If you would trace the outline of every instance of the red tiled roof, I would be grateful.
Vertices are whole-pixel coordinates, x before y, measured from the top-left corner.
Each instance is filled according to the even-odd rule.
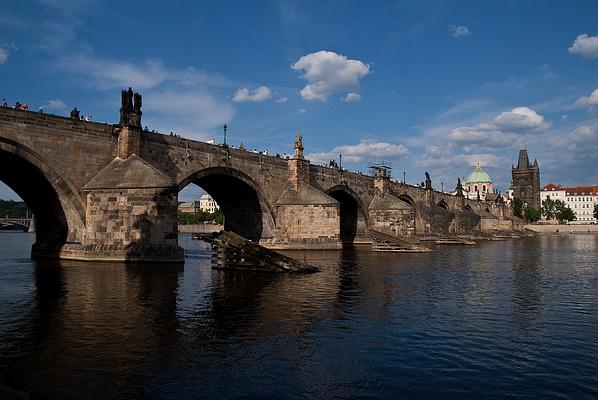
[[[578,187],[565,188],[566,194],[567,195],[573,195],[571,196],[580,195],[598,195],[598,186],[576,186]]]
[[[542,191],[550,191],[559,190],[563,190],[563,188],[559,185],[555,185],[551,183],[542,188]]]

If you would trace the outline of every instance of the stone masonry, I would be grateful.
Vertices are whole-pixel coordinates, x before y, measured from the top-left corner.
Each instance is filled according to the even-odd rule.
[[[437,233],[470,233],[496,229],[510,229],[517,223],[510,208],[503,204],[474,201],[433,190],[431,186],[424,188],[393,181],[390,177],[380,178],[311,164],[303,155],[303,142],[300,136],[296,138],[294,155],[290,160],[141,130],[141,96],[124,90],[120,124],[110,125],[8,108],[0,108],[0,178],[23,198],[35,214],[38,233],[32,254],[37,257],[57,257],[86,260],[136,261],[183,261],[182,251],[177,245],[177,193],[188,184],[197,183],[215,198],[225,213],[225,228],[270,247],[336,249],[343,245],[369,242],[368,230],[373,229],[399,237],[412,237]]]

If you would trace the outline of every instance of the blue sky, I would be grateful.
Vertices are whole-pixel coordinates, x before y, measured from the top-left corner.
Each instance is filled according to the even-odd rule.
[[[139,1],[47,0],[12,2],[0,0],[0,97],[65,116],[74,105],[97,121],[117,123],[120,89],[131,86],[144,96],[143,124],[153,129],[202,140],[221,137],[224,122],[229,126],[228,142],[274,153],[291,152],[295,133],[302,132],[307,155],[314,162],[326,162],[342,153],[344,166],[366,172],[368,162],[383,158],[394,163],[393,176],[400,179],[405,170],[408,183],[422,182],[425,170],[430,172],[435,187],[451,188],[480,161],[501,191],[510,185],[510,168],[521,146],[540,162],[542,185],[552,182],[565,185],[598,184],[598,37],[598,1],[277,1],[163,2]],[[0,183],[0,199],[17,196]],[[192,189],[180,197],[188,199],[199,193]]]

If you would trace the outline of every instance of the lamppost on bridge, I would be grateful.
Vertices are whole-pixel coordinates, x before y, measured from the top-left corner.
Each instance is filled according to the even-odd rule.
[[[224,137],[223,145],[226,147],[227,146],[226,139],[227,131],[227,127],[226,122],[223,127]]]
[[[403,171],[403,184],[407,183],[406,182],[406,173],[407,172]]]

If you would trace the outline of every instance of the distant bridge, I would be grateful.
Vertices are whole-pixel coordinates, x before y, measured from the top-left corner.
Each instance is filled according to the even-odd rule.
[[[333,249],[347,245],[372,243],[372,230],[413,242],[422,236],[471,234],[487,230],[511,229],[513,225],[512,209],[503,204],[480,202],[433,190],[430,181],[424,188],[390,180],[386,174],[371,176],[311,164],[303,155],[303,143],[298,137],[293,158],[287,159],[141,130],[141,98],[123,91],[120,123],[113,125],[8,108],[0,108],[0,178],[21,197],[36,216],[37,239],[31,254],[37,257],[55,257],[84,260],[134,261],[183,260],[183,251],[178,245],[177,216],[178,192],[193,182],[211,194],[224,212],[226,229],[271,248]],[[23,220],[14,223],[28,224]]]
[[[17,226],[21,227],[25,230],[29,230],[31,227],[32,223],[32,219],[26,218],[0,218],[0,227],[13,226]]]

